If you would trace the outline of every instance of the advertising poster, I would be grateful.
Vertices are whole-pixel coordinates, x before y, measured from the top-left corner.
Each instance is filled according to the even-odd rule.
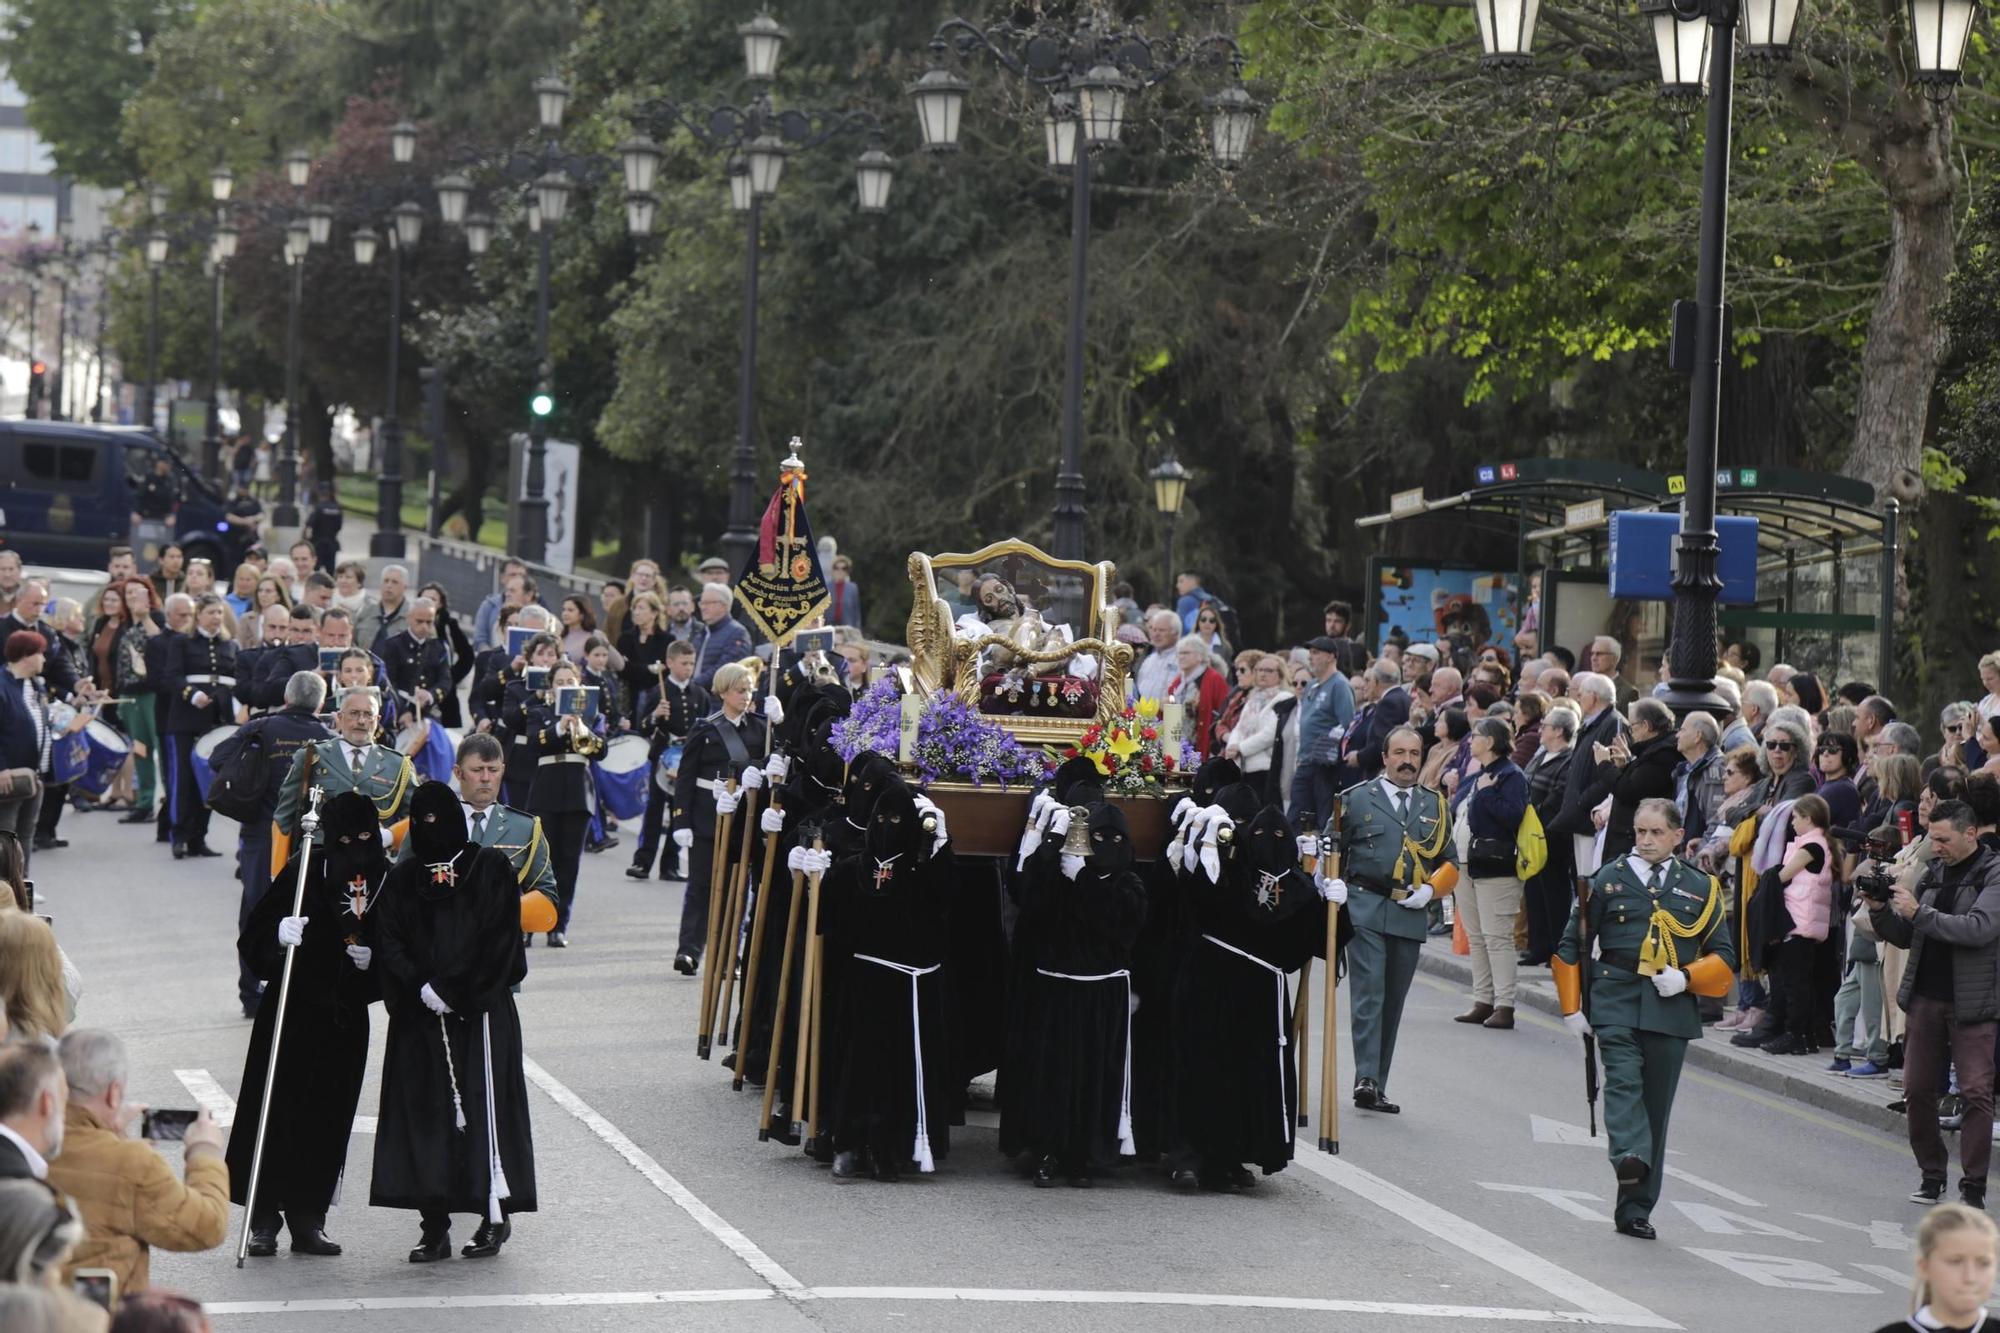
[[[1519,598],[1513,573],[1378,557],[1372,562],[1371,607],[1372,642],[1377,652],[1397,628],[1413,642],[1456,640],[1473,651],[1492,642],[1512,650],[1512,640],[1519,623]]]

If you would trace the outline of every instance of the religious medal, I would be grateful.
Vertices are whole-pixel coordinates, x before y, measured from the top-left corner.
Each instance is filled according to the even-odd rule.
[[[1255,891],[1257,904],[1267,910],[1275,910],[1280,906],[1283,894],[1282,877],[1268,872],[1260,872],[1258,885]]]

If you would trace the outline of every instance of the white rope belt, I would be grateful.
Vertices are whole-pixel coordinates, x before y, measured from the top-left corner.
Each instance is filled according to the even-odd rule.
[[[919,995],[919,977],[938,971],[942,964],[919,967],[858,953],[852,956],[858,961],[869,962],[906,975],[910,980],[912,1008],[913,1057],[915,1076],[916,1115],[916,1132],[911,1156],[922,1173],[933,1173],[935,1169],[928,1131]]]
[[[188,674],[184,679],[189,684],[208,684],[232,687],[236,686],[236,678],[232,676],[207,673],[201,674]]]
[[[498,1141],[496,1101],[494,1083],[490,1013],[482,1013],[482,1037],[484,1049],[485,1093],[489,1162],[488,1221],[497,1226],[507,1220],[501,1201],[511,1196],[511,1189],[504,1174]]]
[[[589,760],[585,755],[573,754],[554,754],[541,756],[538,762],[539,766],[566,763],[588,764]]]
[[[1285,1097],[1285,1077],[1288,1065],[1286,1050],[1289,1043],[1287,1016],[1289,993],[1287,977],[1285,971],[1254,955],[1205,933],[1202,938],[1218,947],[1247,960],[1271,973],[1276,981],[1276,1016],[1278,1100],[1285,1141],[1291,1143],[1294,1137],[1294,1119]]]
[[[1036,972],[1044,977],[1087,983],[1123,980],[1126,994],[1123,1081],[1118,1129],[1119,1151],[1124,1157],[1137,1154],[1132,1125],[1132,1030],[1133,1002],[1130,971],[1125,970],[1093,975],[1071,975],[1037,967]]]

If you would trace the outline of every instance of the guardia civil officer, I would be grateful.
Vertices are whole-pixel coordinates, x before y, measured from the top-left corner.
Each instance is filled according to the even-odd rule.
[[[1565,1023],[1581,1037],[1594,1033],[1603,1064],[1604,1121],[1610,1159],[1618,1182],[1614,1227],[1621,1234],[1649,1240],[1656,1236],[1649,1217],[1659,1198],[1669,1117],[1688,1041],[1702,1034],[1697,997],[1725,995],[1733,977],[1735,955],[1716,878],[1671,854],[1681,840],[1682,817],[1672,800],[1651,797],[1639,803],[1634,816],[1635,849],[1592,875],[1582,903],[1573,911],[1552,967]]]
[[[335,720],[336,736],[300,748],[290,766],[272,817],[272,872],[275,877],[290,855],[305,804],[305,793],[314,785],[322,788],[327,798],[349,790],[360,791],[374,802],[382,827],[389,831],[393,845],[399,845],[406,831],[415,775],[411,761],[397,750],[374,743],[379,724],[379,698],[371,687],[349,688],[340,698]],[[323,829],[315,834],[315,842],[323,841]]]

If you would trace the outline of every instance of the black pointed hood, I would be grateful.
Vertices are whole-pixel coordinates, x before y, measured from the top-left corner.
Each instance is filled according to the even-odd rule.
[[[890,783],[900,783],[894,763],[871,750],[857,756],[849,767],[842,797],[846,819],[859,828],[867,827],[877,799]]]
[[[891,777],[874,799],[867,827],[866,850],[874,868],[891,867],[891,874],[904,873],[915,866],[919,849],[930,835],[924,831],[912,791],[900,778]],[[887,892],[887,882],[870,879],[877,892]]]
[[[346,791],[332,797],[322,814],[321,821],[326,881],[343,888],[357,878],[364,879],[372,889],[389,864],[381,839],[376,806],[364,795],[355,791]]]
[[[429,782],[418,787],[412,799],[409,835],[413,858],[421,864],[430,865],[451,860],[469,844],[468,828],[458,796],[445,783]]]
[[[1215,803],[1216,794],[1225,787],[1242,781],[1242,772],[1236,762],[1222,757],[1215,757],[1204,761],[1196,771],[1193,782],[1192,797],[1198,808]]]
[[[1101,801],[1089,807],[1088,827],[1089,855],[1085,862],[1084,874],[1100,878],[1111,878],[1131,869],[1134,859],[1134,850],[1128,822],[1124,813],[1118,806],[1108,801]]]

